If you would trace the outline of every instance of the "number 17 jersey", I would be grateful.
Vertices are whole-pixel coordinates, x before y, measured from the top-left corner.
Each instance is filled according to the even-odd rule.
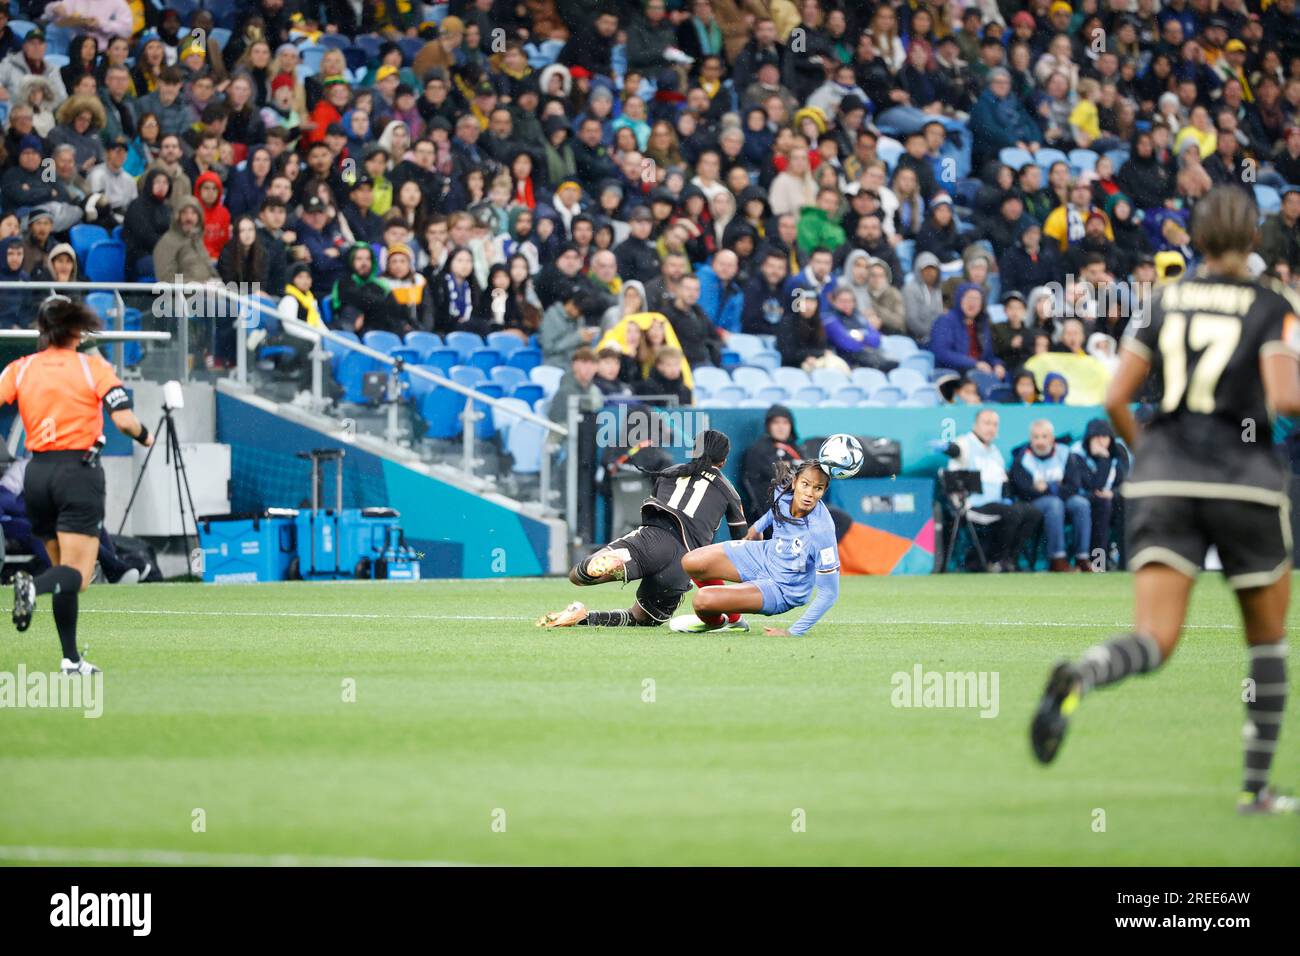
[[[1259,282],[1197,275],[1165,286],[1157,295],[1149,322],[1124,339],[1123,346],[1149,360],[1162,397],[1153,419],[1146,427],[1124,495],[1224,498],[1281,505],[1287,469],[1272,441],[1272,414],[1267,405],[1260,369],[1261,358],[1277,352],[1300,356],[1300,302],[1287,288],[1270,280]]]

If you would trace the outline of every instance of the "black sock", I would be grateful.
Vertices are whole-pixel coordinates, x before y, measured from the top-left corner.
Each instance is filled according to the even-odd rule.
[[[1135,673],[1146,673],[1158,667],[1162,662],[1161,652],[1153,638],[1136,633],[1129,633],[1090,648],[1076,666],[1082,679],[1084,692],[1115,683]]]
[[[78,597],[82,579],[80,572],[69,566],[54,566],[35,578],[36,594],[52,594],[52,610],[64,657],[75,664],[81,659],[77,650],[76,634],[78,611]]]
[[[633,619],[631,609],[626,610],[604,611],[589,611],[586,618],[577,624],[588,626],[606,626],[619,627],[636,626],[637,622]]]
[[[1265,787],[1280,733],[1287,695],[1286,642],[1282,640],[1275,643],[1250,646],[1250,678],[1253,683],[1253,692],[1246,701],[1247,719],[1243,729],[1244,764],[1243,775],[1243,790],[1257,794]]]

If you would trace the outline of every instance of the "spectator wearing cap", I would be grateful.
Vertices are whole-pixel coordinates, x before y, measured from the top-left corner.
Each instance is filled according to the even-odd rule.
[[[138,196],[136,180],[123,169],[127,155],[128,145],[125,136],[119,136],[108,142],[104,162],[92,169],[87,179],[91,192],[103,194],[108,200],[115,221],[118,225],[123,222],[127,208]]]
[[[297,139],[298,131],[302,123],[302,113],[298,108],[298,94],[300,87],[291,73],[279,73],[271,81],[270,101],[261,109],[261,116],[264,127],[268,129],[279,127],[289,133],[291,142]]]
[[[1000,67],[989,74],[989,85],[980,95],[972,108],[969,121],[973,139],[973,167],[979,170],[988,159],[996,158],[1002,148],[1016,146],[1033,152],[1042,140],[1042,132],[1019,100],[1012,94],[1010,73]]]
[[[312,195],[303,200],[301,215],[293,228],[299,243],[306,249],[312,269],[314,289],[331,289],[343,268],[342,251],[345,241],[335,217],[330,215],[326,205],[319,196]]]
[[[1050,242],[1044,246],[1042,229],[1036,221],[1028,220],[1013,243],[1005,247],[999,262],[999,270],[1001,277],[1001,287],[1004,293],[1014,292],[1026,297],[1032,289],[1060,281],[1064,274],[1059,254]]]
[[[381,241],[384,230],[384,220],[373,211],[373,183],[368,174],[363,172],[352,177],[352,182],[347,184],[348,198],[341,208],[340,212],[352,235],[358,242],[377,243]]]
[[[366,243],[356,242],[348,249],[344,257],[343,269],[332,290],[331,301],[335,325],[362,336],[369,331],[389,331],[402,336],[411,327],[406,313],[394,297],[387,283],[378,277],[373,250]]]
[[[171,180],[164,170],[155,168],[145,172],[141,179],[140,191],[136,199],[127,207],[123,224],[123,240],[125,244],[128,276],[153,275],[152,256],[157,243],[171,227],[173,208],[170,202]]]
[[[939,194],[935,199],[917,234],[915,248],[917,253],[929,252],[935,255],[943,263],[955,262],[961,258],[961,252],[967,243],[959,234],[953,212],[953,205],[950,197],[945,194]]]
[[[1265,219],[1260,232],[1260,253],[1268,269],[1281,278],[1291,281],[1300,275],[1300,186],[1292,185],[1283,192],[1281,208],[1277,213],[1271,214]]]
[[[31,75],[43,76],[49,81],[54,93],[54,105],[61,103],[68,95],[58,68],[45,60],[47,46],[43,30],[39,27],[27,33],[19,50],[8,55],[0,63],[0,82],[11,99],[17,95],[22,78]]]

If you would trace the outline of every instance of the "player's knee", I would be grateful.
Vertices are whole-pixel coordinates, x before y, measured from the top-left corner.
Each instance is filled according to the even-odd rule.
[[[724,601],[724,596],[721,588],[711,587],[706,587],[697,592],[693,603],[696,610],[710,612],[722,610],[721,606]]]

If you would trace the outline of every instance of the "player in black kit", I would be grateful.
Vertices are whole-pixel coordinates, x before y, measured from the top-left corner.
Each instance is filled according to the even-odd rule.
[[[1123,492],[1128,501],[1129,564],[1135,571],[1135,630],[1089,649],[1078,662],[1056,665],[1032,723],[1031,740],[1036,757],[1045,764],[1057,754],[1070,717],[1084,694],[1134,674],[1150,673],[1167,660],[1179,641],[1193,584],[1211,544],[1217,548],[1227,582],[1236,591],[1249,650],[1251,683],[1247,684],[1243,787],[1237,808],[1243,813],[1300,813],[1300,799],[1275,793],[1267,782],[1282,723],[1287,689],[1285,623],[1290,594],[1291,546],[1286,466],[1272,443],[1272,414],[1300,414],[1300,299],[1273,280],[1252,281],[1245,265],[1257,235],[1258,212],[1248,192],[1220,185],[1196,205],[1192,239],[1206,258],[1202,271],[1161,289],[1150,322],[1122,342],[1122,360],[1105,402],[1116,431],[1135,450],[1135,465]],[[1162,388],[1162,399],[1152,421],[1140,433],[1129,406],[1150,373]]]
[[[580,562],[570,571],[570,582],[581,587],[611,582],[640,580],[636,601],[630,609],[611,611],[590,611],[580,602],[574,602],[561,611],[546,613],[535,623],[548,628],[575,626],[658,626],[669,619],[692,584],[682,565],[682,557],[689,551],[711,544],[725,517],[732,538],[742,538],[747,530],[740,495],[721,472],[730,450],[729,438],[716,430],[702,432],[693,461],[648,474],[653,478],[653,494],[642,503],[641,526]],[[749,630],[740,615],[732,615],[723,629]]]

